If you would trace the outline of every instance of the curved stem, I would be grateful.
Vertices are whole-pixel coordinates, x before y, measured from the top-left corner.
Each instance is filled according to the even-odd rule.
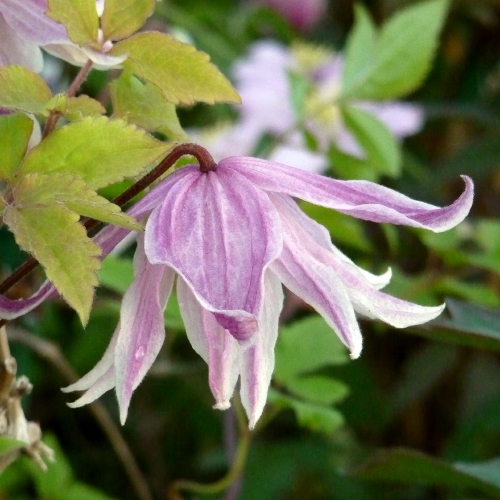
[[[94,401],[87,406],[108,439],[115,452],[123,466],[136,493],[138,499],[143,500],[154,500],[150,491],[146,480],[139,468],[134,456],[131,451],[116,425],[103,404],[98,401]],[[32,350],[40,357],[47,361],[63,375],[69,383],[73,383],[79,378],[62,354],[57,344],[51,341],[44,340],[29,333],[23,330],[15,328],[9,331],[9,336],[10,340],[22,343]]]
[[[216,163],[206,149],[196,144],[190,143],[186,143],[176,147],[150,172],[143,177],[123,193],[113,200],[113,203],[121,207],[132,199],[166,172],[181,157],[187,155],[193,156],[197,159],[200,166],[200,170],[205,173],[212,171],[216,169]],[[35,258],[31,258],[17,269],[0,284],[0,294],[4,294],[7,291],[15,284],[37,267],[38,262]],[[90,230],[97,226],[100,222],[93,219],[88,219],[84,224],[85,229]],[[0,326],[4,325],[6,320],[0,320]]]

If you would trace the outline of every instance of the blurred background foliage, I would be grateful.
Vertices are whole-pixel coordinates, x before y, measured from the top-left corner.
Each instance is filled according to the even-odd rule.
[[[443,317],[421,327],[397,331],[381,323],[362,321],[364,352],[354,363],[324,322],[295,298],[288,295],[277,350],[277,364],[268,406],[258,429],[250,435],[242,424],[238,404],[224,414],[213,410],[205,365],[189,346],[174,300],[165,312],[169,338],[152,371],[134,395],[127,424],[120,429],[154,498],[215,498],[251,500],[299,499],[420,500],[429,499],[474,500],[500,496],[500,0],[455,0],[452,4],[432,70],[422,87],[407,98],[423,106],[426,117],[424,130],[404,142],[401,175],[379,179],[385,184],[418,199],[443,205],[460,193],[459,174],[471,175],[477,187],[476,199],[471,216],[457,228],[439,235],[406,228],[380,227],[304,204],[304,209],[331,230],[334,242],[359,264],[376,273],[392,266],[394,278],[386,290],[399,297],[423,304],[449,303]],[[12,349],[20,371],[29,377],[35,389],[24,402],[28,417],[39,422],[58,458],[44,475],[26,459],[11,466],[0,477],[0,500],[141,498],[136,491],[142,481],[135,476],[123,443],[113,437],[117,427],[117,405],[111,392],[102,397],[98,408],[69,409],[59,388],[91,369],[102,354],[118,320],[120,298],[131,279],[131,251],[104,261],[101,284],[88,327],[84,332],[75,314],[61,302],[47,304],[11,327]],[[298,38],[341,49],[354,21],[353,1],[331,0],[324,18],[308,33],[299,33],[273,10],[238,0],[171,0],[160,2],[149,26],[184,34],[226,73],[254,40],[271,37],[288,45]],[[183,126],[205,126],[235,113],[226,106],[200,106],[179,111]],[[10,235],[2,228],[0,242],[4,278],[23,261]],[[414,0],[368,0],[363,3],[378,23]],[[101,98],[107,75],[94,70],[84,90]],[[9,292],[12,297],[25,296],[42,278],[35,274]],[[211,489],[174,490],[171,484],[181,479],[216,485]],[[61,67],[63,81],[75,68]],[[230,471],[226,484],[216,483]],[[330,173],[338,176],[333,163]]]

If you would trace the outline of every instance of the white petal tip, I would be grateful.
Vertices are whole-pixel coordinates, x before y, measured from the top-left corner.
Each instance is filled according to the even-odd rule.
[[[352,360],[358,359],[359,358],[361,353],[361,349],[358,350],[354,351],[352,351],[349,355]]]
[[[73,402],[67,403],[66,404],[68,407],[73,409],[81,407],[85,405],[85,403],[80,402],[81,397],[80,399]]]
[[[125,425],[128,413],[128,408],[120,412],[120,422],[123,427]]]
[[[216,403],[213,407],[213,409],[221,410],[225,410],[229,409],[231,405],[229,401],[224,401]]]

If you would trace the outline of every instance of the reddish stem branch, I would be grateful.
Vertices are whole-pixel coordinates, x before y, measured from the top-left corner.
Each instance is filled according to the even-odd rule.
[[[175,147],[156,167],[114,200],[112,202],[121,207],[132,199],[166,172],[180,158],[185,155],[193,156],[198,160],[201,171],[205,173],[215,170],[216,163],[206,149],[196,144],[190,143],[186,143]],[[17,269],[0,284],[0,294],[3,294],[32,271],[38,264],[38,260],[31,258]],[[100,222],[93,219],[89,219],[84,223],[84,227],[89,231],[97,226]],[[4,320],[0,320],[0,327],[4,324]]]

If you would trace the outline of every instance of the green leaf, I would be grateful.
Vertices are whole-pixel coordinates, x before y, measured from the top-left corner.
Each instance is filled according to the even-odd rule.
[[[33,207],[45,207],[62,204],[71,211],[90,218],[134,230],[141,230],[142,226],[133,218],[121,212],[121,208],[99,195],[88,187],[82,180],[66,174],[52,174],[48,175],[35,173],[24,176],[14,189],[14,199],[16,208]]]
[[[297,72],[289,71],[287,75],[290,90],[291,102],[294,112],[296,121],[300,122],[304,117],[306,109],[306,99],[311,88],[311,84],[308,78]]]
[[[301,401],[283,394],[271,388],[268,394],[268,401],[280,408],[289,408],[293,410],[300,425],[316,432],[321,432],[329,435],[343,425],[344,419],[338,410],[325,406],[313,404]]]
[[[380,175],[372,166],[367,159],[362,159],[343,152],[334,145],[331,145],[328,150],[328,158],[336,177],[340,177],[344,179],[353,180],[369,180],[373,182],[377,181]]]
[[[341,108],[344,121],[347,127],[354,135],[367,155],[370,164],[378,171],[383,174],[391,176],[395,176],[399,175],[401,167],[401,151],[399,145],[394,137],[382,122],[371,114],[359,108],[352,106],[344,106]]]
[[[83,324],[87,322],[94,295],[94,288],[98,283],[95,271],[100,268],[99,256],[102,250],[89,239],[83,226],[78,223],[79,216],[71,212],[63,206],[38,206],[19,209],[10,206],[5,210],[4,220],[15,236],[17,244],[24,250],[32,254],[38,260],[45,270],[47,277],[54,285],[68,303],[77,311]]]
[[[124,294],[133,281],[134,274],[132,262],[130,259],[116,257],[112,255],[108,255],[102,262],[102,266],[98,273],[99,281],[101,285],[120,294]]]
[[[90,45],[97,49],[101,48],[98,42],[99,19],[97,13],[95,0],[48,0],[48,10],[45,14],[57,22],[64,25],[71,41],[80,46]]]
[[[101,18],[101,24],[103,31],[105,40],[117,40],[125,38],[133,34],[143,25],[148,17],[154,12],[155,0],[106,0],[103,14]]]
[[[406,482],[414,484],[431,485],[442,485],[452,487],[466,487],[490,495],[496,498],[500,498],[500,458],[480,463],[461,463],[451,464],[434,458],[413,450],[398,448],[377,452],[351,474],[359,479],[395,482]]]
[[[0,458],[1,460],[1,455],[5,454],[13,450],[26,447],[26,443],[22,441],[12,438],[0,435]]]
[[[452,299],[447,299],[446,302],[450,318],[443,317],[443,315],[437,319],[427,324],[427,327],[413,327],[408,329],[408,333],[413,333],[439,341],[497,351],[500,351],[500,310],[488,309],[464,302]]]
[[[151,84],[144,83],[127,71],[123,71],[119,78],[109,84],[113,109],[113,115],[151,131],[157,131],[163,133],[172,140],[186,141],[187,137],[179,122],[174,105],[166,100],[159,88]]]
[[[304,399],[326,405],[337,404],[347,397],[349,393],[349,388],[343,382],[326,376],[318,375],[303,375],[289,380],[286,385],[287,389]]]
[[[27,116],[23,114],[10,114],[6,115],[0,115],[0,179],[11,180],[25,155],[30,137],[33,129],[33,121]]]
[[[410,7],[401,11],[388,20],[383,26],[376,41],[373,53],[363,71],[359,62],[363,56],[352,57],[355,61],[349,67],[349,74],[343,77],[344,86],[343,91],[343,96],[367,99],[386,99],[399,97],[416,89],[428,74],[437,45],[440,32],[445,19],[448,5],[448,0],[429,0]],[[364,41],[368,44],[366,51],[371,52],[371,46],[370,36],[364,35]],[[361,41],[356,42],[356,53],[360,52]]]
[[[70,121],[79,121],[86,117],[97,117],[105,113],[105,108],[97,101],[84,94],[77,97],[69,97],[65,94],[58,94],[52,98],[46,106],[47,115],[51,112],[56,112],[60,114]]]
[[[346,349],[326,322],[318,315],[313,315],[296,321],[289,325],[282,327],[276,346],[276,358],[275,376],[281,380],[286,380],[292,377],[316,370],[325,366],[343,364],[349,361]],[[307,352],[308,356],[299,356],[300,352]]]
[[[52,94],[49,88],[43,79],[38,75],[20,66],[4,66],[0,68],[0,107],[36,114],[43,111],[45,104],[51,99]]]
[[[344,64],[342,76],[342,87],[347,89],[351,87],[358,79],[363,78],[363,74],[372,62],[373,53],[374,53],[377,30],[368,12],[364,6],[360,5],[355,5],[355,24],[348,37],[346,43]]]
[[[174,104],[192,104],[196,102],[204,102],[210,104],[217,102],[227,102],[240,103],[241,99],[225,76],[211,63],[208,55],[197,50],[191,45],[179,41],[170,36],[159,33],[150,32],[137,34],[116,44],[107,54],[115,56],[128,54],[127,58],[123,63],[124,68],[129,70],[142,79],[157,86],[168,101]]]
[[[73,175],[84,180],[90,188],[95,189],[120,181],[125,177],[132,177],[141,173],[149,166],[156,163],[172,146],[167,143],[163,143],[154,139],[141,130],[120,120],[111,120],[105,117],[89,118],[65,126],[55,131],[29,152],[20,168],[19,175],[25,175],[29,173],[63,173]]]

